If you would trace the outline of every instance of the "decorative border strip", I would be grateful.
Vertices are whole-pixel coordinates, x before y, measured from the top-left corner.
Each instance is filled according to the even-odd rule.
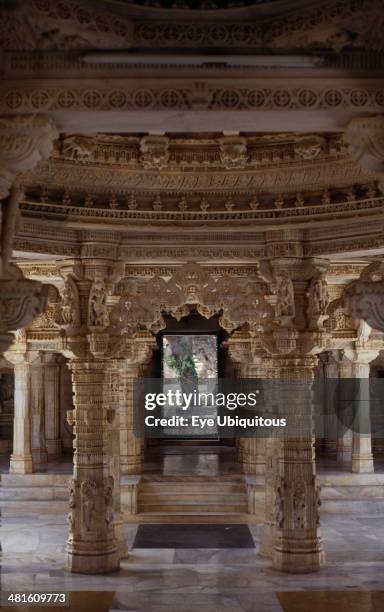
[[[118,85],[108,88],[82,87],[23,87],[5,86],[0,100],[0,110],[6,112],[38,112],[63,111],[119,111],[123,110],[134,111],[160,110],[164,111],[177,110],[213,110],[217,111],[250,110],[270,110],[274,111],[301,110],[336,110],[345,109],[382,111],[384,107],[384,87],[365,88],[361,87],[339,87],[331,86],[319,88],[311,87],[278,87],[274,88],[254,87],[234,87],[228,86],[214,87],[204,82],[182,87],[170,87],[155,89],[148,86],[134,89]]]
[[[76,219],[83,218],[98,221],[107,219],[112,222],[118,222],[125,220],[132,222],[148,221],[160,224],[167,221],[180,222],[191,222],[195,221],[207,223],[221,221],[231,222],[272,220],[281,221],[291,219],[296,221],[333,218],[337,216],[344,217],[350,214],[376,212],[383,213],[384,197],[374,198],[311,206],[294,207],[270,210],[242,210],[222,211],[218,210],[213,212],[205,211],[158,211],[136,210],[123,210],[99,208],[90,208],[54,203],[48,203],[34,202],[29,200],[20,203],[20,209],[25,213],[35,216],[43,215],[55,218],[72,218]]]

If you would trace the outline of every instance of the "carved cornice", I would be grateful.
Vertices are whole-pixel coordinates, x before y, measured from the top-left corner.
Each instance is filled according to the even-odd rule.
[[[62,160],[84,163],[85,169],[96,166],[113,166],[122,167],[132,172],[142,168],[151,170],[188,168],[200,171],[201,167],[207,168],[228,169],[272,167],[296,164],[302,166],[307,166],[304,162],[325,161],[332,165],[337,160],[351,161],[348,154],[348,148],[341,134],[328,134],[324,135],[308,134],[304,136],[293,133],[267,134],[241,136],[175,136],[147,135],[141,138],[136,136],[99,134],[95,136],[84,134],[73,134],[65,137],[57,147],[54,155],[57,165]]]
[[[265,6],[258,1],[255,6],[237,9],[198,11],[160,9],[130,5],[105,3],[101,8],[93,8],[87,3],[66,0],[58,3],[53,0],[34,0],[20,4],[17,11],[7,11],[4,7],[1,14],[3,47],[10,49],[27,49],[128,48],[133,45],[140,48],[189,47],[244,48],[301,49],[307,47],[339,50],[349,46],[373,48],[383,48],[380,34],[381,0],[330,0],[319,6],[312,2],[301,4],[300,10],[294,2],[270,2]]]
[[[344,202],[323,204],[319,195],[320,204],[316,205],[295,205],[296,198],[291,196],[283,204],[285,208],[277,208],[274,202],[264,205],[256,210],[252,210],[252,198],[245,204],[238,206],[231,202],[229,209],[229,197],[216,204],[215,210],[199,210],[202,198],[190,200],[183,196],[184,210],[173,210],[174,202],[161,204],[160,210],[128,210],[129,202],[115,201],[116,207],[87,207],[82,200],[68,204],[70,197],[67,193],[60,201],[40,202],[30,198],[19,205],[24,217],[40,217],[43,213],[45,218],[55,220],[65,217],[67,221],[78,221],[99,223],[120,224],[122,220],[129,221],[129,228],[150,228],[158,225],[164,230],[171,230],[180,225],[186,228],[214,226],[218,228],[229,228],[235,225],[248,228],[263,225],[286,224],[287,220],[293,225],[314,224],[318,221],[330,221],[335,219],[352,218],[357,214],[361,216],[381,216],[384,197],[365,198],[349,200],[348,196]],[[163,197],[160,202],[168,202]]]

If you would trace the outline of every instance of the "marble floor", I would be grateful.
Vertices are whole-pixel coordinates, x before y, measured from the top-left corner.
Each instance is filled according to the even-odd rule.
[[[381,516],[323,516],[323,527],[327,564],[319,573],[306,575],[286,575],[272,570],[268,561],[258,557],[261,526],[249,525],[256,548],[202,549],[178,549],[132,548],[138,525],[132,524],[126,525],[126,536],[130,552],[129,557],[122,561],[120,572],[104,576],[75,575],[64,570],[66,524],[62,517],[46,515],[33,518],[16,516],[3,518],[0,530],[2,550],[1,557],[1,588],[5,590],[20,589],[82,591],[113,591],[112,605],[105,609],[153,612],[214,612],[223,610],[233,612],[261,612],[302,610],[306,612],[342,610],[336,591],[345,593],[344,603],[348,602],[348,612],[377,612],[384,609],[384,596],[378,593],[362,606],[357,594],[384,591],[384,522]],[[307,604],[297,608],[297,600],[287,597],[290,592],[307,594]],[[308,603],[311,592],[320,597],[320,607]],[[330,603],[328,592],[335,591],[335,608]],[[322,607],[323,598],[328,597],[327,607]],[[89,607],[80,609],[91,612]]]

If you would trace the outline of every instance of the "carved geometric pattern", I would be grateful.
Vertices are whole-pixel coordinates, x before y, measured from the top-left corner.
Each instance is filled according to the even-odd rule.
[[[349,109],[382,111],[384,107],[384,89],[380,87],[360,88],[352,87],[304,88],[281,86],[276,88],[254,87],[216,87],[198,83],[193,86],[160,88],[147,87],[135,88],[121,86],[119,90],[109,87],[38,87],[22,88],[5,86],[0,100],[0,110],[7,111],[29,112],[67,110],[107,111],[128,110],[217,110],[221,111],[238,110],[252,110],[259,109],[276,111]]]

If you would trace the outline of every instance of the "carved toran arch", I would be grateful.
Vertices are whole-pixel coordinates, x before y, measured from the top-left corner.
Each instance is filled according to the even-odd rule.
[[[194,305],[199,313],[207,319],[216,314],[220,314],[219,324],[229,333],[247,323],[253,331],[262,331],[273,316],[273,310],[266,300],[267,286],[261,279],[241,278],[225,273],[216,278],[206,269],[195,263],[187,263],[178,269],[168,281],[158,275],[144,282],[134,279],[128,279],[123,282],[122,296],[112,315],[113,323],[120,325],[127,332],[133,332],[141,327],[155,334],[166,326],[163,314],[170,314],[178,320],[189,313],[189,305]]]

